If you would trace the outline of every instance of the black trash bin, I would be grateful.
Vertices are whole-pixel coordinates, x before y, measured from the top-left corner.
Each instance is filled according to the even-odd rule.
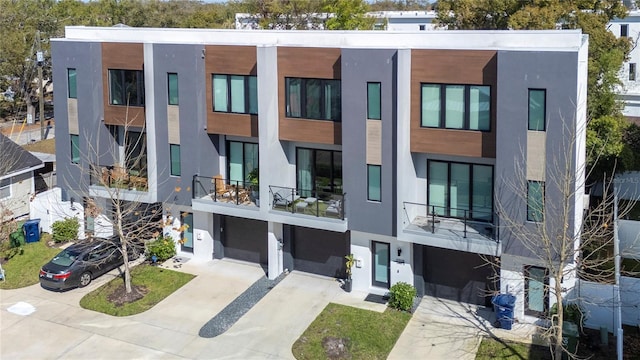
[[[33,219],[25,222],[23,226],[25,235],[26,243],[30,243],[37,242],[40,240],[40,230],[39,225],[40,219]]]
[[[515,306],[516,297],[514,295],[506,294],[499,294],[494,296],[492,300],[492,304],[494,305],[494,310],[496,314],[496,318],[499,324],[500,328],[507,330],[511,330],[514,319],[514,315],[513,311]]]

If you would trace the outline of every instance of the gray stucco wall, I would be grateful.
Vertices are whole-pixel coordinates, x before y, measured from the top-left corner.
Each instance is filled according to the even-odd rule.
[[[384,49],[342,49],[342,119],[343,179],[347,200],[347,216],[349,220],[349,229],[359,231],[392,236],[396,234],[395,210],[396,204],[396,165],[395,160],[396,146],[395,142],[396,106],[395,98],[396,90],[396,51]],[[366,154],[367,82],[381,82],[382,146],[381,187],[381,202],[367,201],[367,169]]]
[[[217,148],[217,137],[210,137],[206,132],[206,110],[205,65],[202,56],[204,46],[197,45],[154,44],[153,48],[154,76],[155,91],[154,91],[156,131],[158,186],[158,201],[167,202],[182,205],[191,205],[191,191],[193,175],[197,174],[211,177],[218,167],[219,155]],[[168,73],[178,73],[178,79],[181,168],[181,177],[170,176],[171,167],[168,134],[167,112],[168,96]]]
[[[561,205],[559,201],[562,197],[559,189],[554,183],[559,179],[556,171],[567,169],[566,158],[575,169],[575,156],[569,152],[575,135],[578,54],[574,52],[519,52],[499,51],[498,56],[497,116],[497,152],[495,174],[496,201],[508,209],[511,219],[526,226],[532,231],[534,224],[526,221],[526,192],[516,191],[508,184],[520,183],[526,191],[526,170],[528,118],[528,88],[546,89],[546,147],[545,218],[549,226],[557,228],[556,220],[560,218]],[[515,238],[506,225],[506,221],[501,217],[500,237],[503,242],[503,253],[514,255],[531,256],[527,249]],[[529,154],[529,156],[541,156],[544,154]],[[573,226],[573,219],[569,225],[570,230]]]
[[[105,156],[97,158],[96,146],[109,144],[113,140],[103,122],[103,99],[101,53],[101,43],[61,41],[52,41],[51,47],[53,66],[54,92],[54,103],[56,126],[56,161],[58,184],[62,189],[63,199],[70,198],[74,192],[78,196],[86,195],[89,182],[89,162],[102,164],[111,161],[111,156]],[[80,165],[71,164],[71,151],[67,107],[68,86],[67,73],[68,68],[75,68],[76,72],[80,151],[81,155]]]

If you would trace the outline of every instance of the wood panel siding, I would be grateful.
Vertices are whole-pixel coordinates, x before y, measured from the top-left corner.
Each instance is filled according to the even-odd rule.
[[[496,113],[497,55],[496,51],[462,50],[412,50],[411,69],[411,151],[415,152],[476,157],[483,157],[496,158]],[[457,84],[472,85],[491,85],[491,131],[484,132],[480,131],[421,128],[421,83]]]
[[[278,88],[279,110],[279,139],[284,140],[328,144],[341,144],[342,137],[341,128],[341,123],[328,120],[311,120],[286,117],[285,78],[290,77],[326,79],[341,79],[341,50],[337,48],[316,48],[278,47]]]
[[[222,134],[253,137],[258,137],[258,115],[225,113],[213,111],[213,99],[212,74],[245,75],[252,75],[257,76],[257,50],[255,46],[209,45],[205,47],[205,62],[207,117],[207,132],[211,134]]]
[[[136,70],[143,70],[144,62],[144,53],[143,44],[139,43],[102,43],[102,67],[103,89],[104,117],[105,124],[112,125],[123,125],[139,127],[144,127],[145,123],[145,111],[144,107],[132,106],[111,105],[109,99],[109,79],[108,70],[113,69]]]

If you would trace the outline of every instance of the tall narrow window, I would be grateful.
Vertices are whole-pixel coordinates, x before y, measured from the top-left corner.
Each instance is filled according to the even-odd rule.
[[[452,129],[464,129],[465,109],[465,87],[458,85],[447,85],[445,88],[445,104],[446,108],[445,113],[445,128]]]
[[[485,131],[490,130],[490,86],[469,86],[469,129],[474,130],[483,130]]]
[[[68,98],[77,98],[77,90],[76,73],[76,69],[74,68],[69,68],[68,71]]]
[[[527,221],[540,222],[544,220],[544,182],[538,181],[528,181],[527,198]]]
[[[381,83],[377,82],[368,82],[367,85],[367,118],[372,119],[381,120]]]
[[[631,81],[635,81],[636,79],[636,63],[629,63],[629,80]]]
[[[525,282],[525,314],[530,315],[540,315],[547,312],[549,299],[548,294],[548,273],[545,268],[530,266],[524,268]]]
[[[184,229],[181,234],[181,250],[187,252],[193,252],[193,213],[181,213],[181,221]]]
[[[539,131],[545,131],[546,109],[546,90],[540,89],[529,89],[529,93],[528,130]]]
[[[381,165],[367,165],[367,184],[368,184],[367,188],[368,200],[373,201],[381,201]]]
[[[180,176],[181,174],[180,148],[180,145],[174,144],[170,144],[170,152],[171,172],[171,176]]]
[[[441,86],[436,84],[423,84],[421,92],[422,112],[421,126],[426,127],[440,127],[441,107]]]
[[[178,88],[178,74],[174,73],[168,73],[168,104],[171,105],[178,105],[179,103]]]
[[[621,24],[620,27],[620,37],[627,37],[628,35],[628,24]]]
[[[71,152],[71,162],[77,165],[80,161],[79,137],[79,135],[70,134]]]

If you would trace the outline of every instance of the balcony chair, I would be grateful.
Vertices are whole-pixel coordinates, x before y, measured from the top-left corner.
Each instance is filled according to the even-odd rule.
[[[283,188],[273,193],[273,206],[282,206],[287,207],[300,198],[300,196],[296,193],[292,192],[292,190]]]

